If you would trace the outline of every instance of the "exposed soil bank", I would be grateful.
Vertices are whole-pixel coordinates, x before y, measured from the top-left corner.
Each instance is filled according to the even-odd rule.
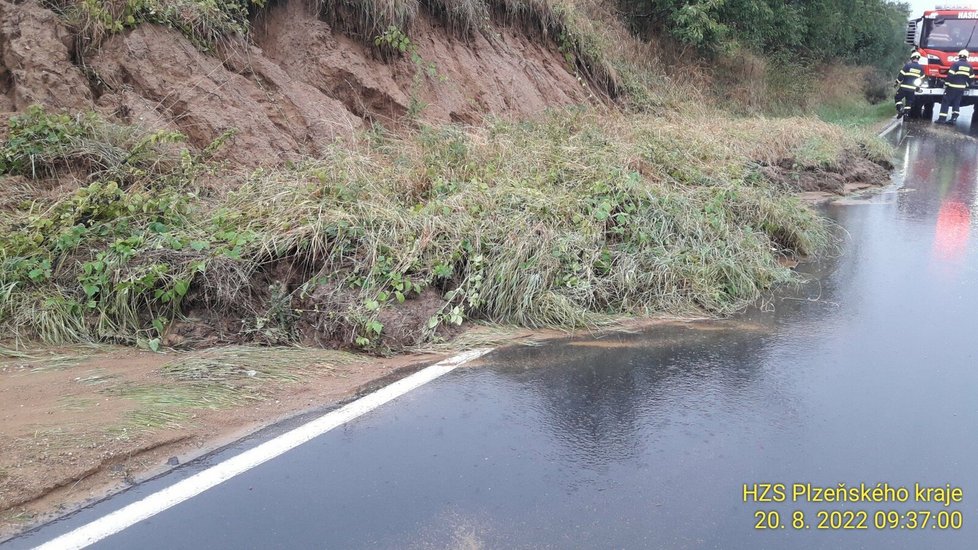
[[[212,54],[204,54],[178,31],[149,23],[111,37],[94,53],[82,58],[77,41],[58,16],[36,0],[19,3],[0,1],[0,112],[22,111],[32,104],[75,111],[93,108],[125,122],[186,133],[192,144],[202,149],[231,128],[237,130],[234,146],[222,150],[226,158],[248,166],[273,164],[323,154],[327,145],[375,122],[394,123],[409,113],[432,122],[476,122],[486,115],[527,116],[551,107],[593,102],[590,90],[571,73],[561,54],[515,28],[501,26],[490,34],[476,33],[468,40],[455,39],[433,15],[423,10],[410,29],[417,59],[406,57],[386,62],[378,58],[376,50],[337,31],[320,19],[311,3],[298,0],[278,2],[262,12],[255,21],[252,41],[230,43]]]

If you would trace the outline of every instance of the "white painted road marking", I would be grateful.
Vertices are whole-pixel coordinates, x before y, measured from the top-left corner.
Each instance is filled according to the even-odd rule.
[[[63,550],[84,548],[168,509],[249,470],[281,455],[329,431],[361,416],[417,388],[442,376],[464,364],[489,353],[492,349],[479,349],[469,351],[433,365],[273,439],[140,500],[37,547],[42,550]]]

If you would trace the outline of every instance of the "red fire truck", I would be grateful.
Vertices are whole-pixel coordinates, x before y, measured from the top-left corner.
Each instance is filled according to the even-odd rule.
[[[925,75],[916,96],[911,116],[915,117],[932,118],[935,104],[939,104],[943,95],[944,80],[951,65],[957,61],[959,51],[966,49],[973,54],[968,61],[978,69],[978,7],[938,6],[933,10],[925,11],[921,18],[909,21],[907,32],[907,43],[912,44],[927,62],[925,66]],[[966,92],[962,104],[964,106],[978,104],[978,88],[969,88]]]

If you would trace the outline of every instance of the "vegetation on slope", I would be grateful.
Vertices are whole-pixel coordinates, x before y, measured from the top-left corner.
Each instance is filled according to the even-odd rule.
[[[45,0],[45,4],[61,14],[78,35],[81,49],[88,51],[95,50],[108,35],[119,33],[143,23],[155,23],[179,30],[200,48],[207,49],[216,42],[235,36],[246,34],[250,25],[249,16],[265,5],[267,0]]]
[[[574,70],[621,101],[631,114],[603,107],[562,110],[528,121],[489,120],[478,126],[426,125],[420,117],[396,134],[377,127],[354,143],[335,145],[325,157],[247,174],[210,161],[211,154],[233,136],[227,134],[203,151],[190,151],[179,132],[148,132],[88,114],[66,115],[35,109],[12,118],[0,152],[0,173],[7,176],[0,206],[6,214],[0,222],[0,329],[19,338],[50,342],[109,341],[147,345],[203,342],[188,324],[208,327],[208,342],[319,343],[391,350],[436,338],[468,318],[530,326],[583,326],[614,315],[699,311],[727,314],[758,299],[767,288],[793,279],[779,259],[823,252],[829,240],[825,222],[794,198],[790,181],[800,173],[839,170],[841,159],[857,156],[885,164],[886,150],[875,139],[809,118],[740,117],[705,106],[710,75],[687,83],[670,76],[655,54],[661,46],[630,36],[606,5],[590,0],[322,0],[318,8],[344,30],[375,44],[408,44],[413,19],[421,8],[439,16],[460,37],[491,30],[488,17],[519,25],[553,41]],[[56,4],[93,48],[108,34],[148,21],[176,27],[202,47],[247,33],[249,17],[264,1],[214,2],[210,0],[83,0]],[[728,13],[709,8],[705,16]]]
[[[825,224],[761,168],[790,157],[801,167],[829,168],[848,148],[879,156],[876,143],[810,120],[742,120],[704,126],[704,119],[620,115],[590,110],[556,112],[538,121],[488,121],[484,128],[425,126],[402,136],[375,129],[358,147],[337,146],[330,156],[290,168],[260,171],[240,177],[178,147],[178,134],[141,134],[90,115],[73,117],[34,111],[13,118],[0,160],[4,172],[21,175],[25,198],[0,226],[0,324],[5,332],[52,343],[83,340],[115,341],[158,346],[174,322],[189,310],[217,312],[236,325],[229,339],[283,343],[301,340],[303,324],[332,326],[333,344],[393,348],[432,339],[439,329],[471,318],[530,326],[582,326],[608,315],[691,311],[730,312],[758,298],[771,285],[792,279],[778,257],[823,251],[828,239]],[[385,340],[384,313],[418,304],[426,297],[423,325],[413,333]],[[29,190],[69,171],[83,182],[77,191],[46,199]],[[236,183],[217,189],[204,184],[215,173]]]

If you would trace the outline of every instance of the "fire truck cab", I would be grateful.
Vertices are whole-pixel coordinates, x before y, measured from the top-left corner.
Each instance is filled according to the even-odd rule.
[[[978,7],[938,6],[933,10],[925,11],[922,17],[908,22],[906,39],[908,44],[912,44],[926,61],[924,78],[916,95],[911,116],[917,118],[932,118],[935,105],[940,103],[944,90],[944,83],[950,66],[957,61],[958,51],[966,49],[970,52],[978,52]],[[961,106],[978,105],[978,89],[974,86],[966,90]],[[973,53],[969,60],[973,67],[978,68],[978,53]]]

